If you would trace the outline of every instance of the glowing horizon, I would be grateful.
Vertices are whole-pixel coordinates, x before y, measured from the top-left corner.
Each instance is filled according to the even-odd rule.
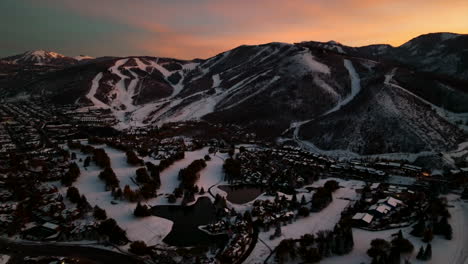
[[[415,0],[411,1],[395,0],[313,0],[258,0],[254,1],[242,0],[233,1],[227,0],[140,0],[136,3],[131,0],[102,0],[98,1],[46,0],[39,1],[27,0],[6,0],[0,3],[0,10],[4,11],[0,19],[0,34],[5,37],[0,44],[0,57],[11,55],[34,49],[44,49],[58,52],[71,56],[82,54],[93,56],[122,56],[141,55],[171,57],[183,59],[206,58],[241,45],[253,45],[275,42],[294,43],[304,41],[328,41],[333,40],[349,46],[361,46],[373,44],[387,44],[398,46],[419,35],[437,32],[468,33],[468,0],[453,0],[449,3],[441,0]]]

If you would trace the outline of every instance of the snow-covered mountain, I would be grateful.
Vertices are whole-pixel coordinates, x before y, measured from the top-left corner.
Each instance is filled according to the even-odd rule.
[[[338,43],[304,42],[300,44],[311,46],[345,54],[352,56],[364,57],[375,60],[399,63],[416,70],[448,75],[461,79],[468,80],[468,34],[457,34],[444,32],[442,33],[432,33],[419,36],[409,41],[398,47],[393,47],[390,45],[384,44],[359,47],[352,47],[344,46]]]
[[[36,65],[40,66],[44,65],[67,66],[69,66],[77,63],[77,59],[65,56],[61,54],[54,52],[42,50],[36,50],[32,51],[28,51],[22,54],[16,55],[9,57],[3,58],[2,60],[13,64],[28,65]]]
[[[188,61],[144,56],[120,58],[105,57],[47,72],[36,71],[23,80],[16,73],[22,72],[10,65],[2,66],[13,74],[0,77],[0,93],[8,97],[20,94],[41,94],[58,103],[69,103],[111,109],[120,121],[120,127],[199,119],[215,122],[233,123],[249,129],[266,138],[285,140],[289,139],[312,149],[331,150],[338,149],[345,152],[367,154],[398,152],[440,151],[453,148],[467,136],[463,130],[468,119],[468,83],[463,74],[468,71],[468,67],[459,63],[454,66],[445,60],[448,53],[464,58],[466,49],[454,49],[466,40],[466,35],[453,35],[436,34],[416,38],[398,48],[387,45],[376,45],[354,48],[332,41],[326,43],[314,42],[304,42],[295,44],[277,43],[249,46],[241,46],[208,59]],[[425,59],[431,57],[433,63],[426,63]],[[397,58],[390,54],[400,54]]]

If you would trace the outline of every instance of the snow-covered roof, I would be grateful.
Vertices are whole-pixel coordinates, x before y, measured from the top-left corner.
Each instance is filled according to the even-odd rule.
[[[54,230],[58,229],[59,226],[55,224],[48,222],[47,222],[42,225],[42,226],[49,229]]]
[[[368,209],[373,210],[374,210],[382,214],[387,214],[392,208],[390,206],[383,204],[379,204],[381,205],[373,205]]]
[[[353,217],[352,219],[355,220],[361,220],[367,223],[373,222],[372,221],[374,217],[373,215],[366,213],[356,213]]]
[[[398,206],[398,205],[403,203],[402,201],[389,196],[390,197],[388,197],[384,199],[379,200],[378,202],[379,204],[384,203],[386,203],[391,206],[394,207]]]

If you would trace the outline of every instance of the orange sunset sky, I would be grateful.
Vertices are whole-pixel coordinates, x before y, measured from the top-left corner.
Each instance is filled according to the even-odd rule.
[[[7,40],[0,42],[0,55],[5,56],[33,49],[53,50],[68,55],[84,54],[94,56],[112,55],[116,56],[139,55],[148,55],[174,57],[183,59],[206,58],[243,44],[258,44],[270,42],[297,42],[310,40],[323,41],[333,40],[352,46],[385,43],[397,46],[419,35],[432,32],[445,32],[468,33],[468,0],[462,0],[280,0],[79,0],[5,0],[0,3],[2,14],[0,21],[0,33]]]

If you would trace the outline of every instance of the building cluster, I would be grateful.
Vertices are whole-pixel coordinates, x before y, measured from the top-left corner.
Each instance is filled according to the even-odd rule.
[[[362,189],[362,198],[355,208],[357,212],[352,216],[353,221],[356,226],[362,227],[373,230],[378,230],[403,226],[407,226],[415,221],[418,212],[428,206],[427,199],[422,191],[402,186],[393,185],[378,183],[374,183]]]

